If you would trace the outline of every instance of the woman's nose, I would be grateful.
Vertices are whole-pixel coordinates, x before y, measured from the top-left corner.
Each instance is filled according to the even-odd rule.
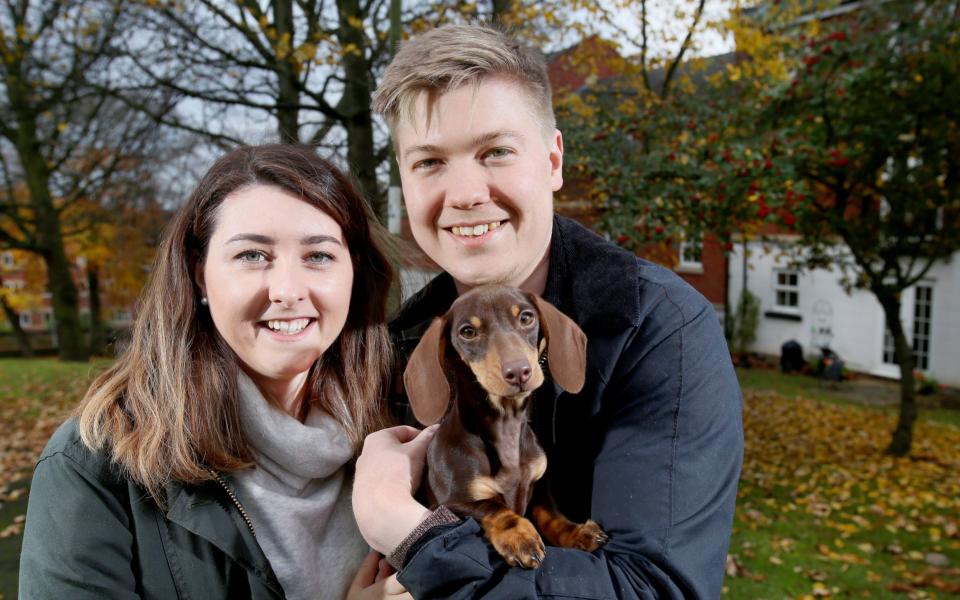
[[[290,261],[277,261],[269,271],[268,278],[269,296],[270,302],[291,306],[307,298],[307,286],[302,274],[295,264]]]

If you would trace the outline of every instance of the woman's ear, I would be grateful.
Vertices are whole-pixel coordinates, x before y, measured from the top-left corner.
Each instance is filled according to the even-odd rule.
[[[204,260],[201,258],[195,262],[193,271],[194,280],[200,292],[202,298],[207,296],[205,285],[204,270]]]

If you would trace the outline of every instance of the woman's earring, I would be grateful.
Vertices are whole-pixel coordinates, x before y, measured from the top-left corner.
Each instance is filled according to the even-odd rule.
[[[206,306],[209,304],[208,298],[205,296],[200,299],[200,301],[201,305]]]

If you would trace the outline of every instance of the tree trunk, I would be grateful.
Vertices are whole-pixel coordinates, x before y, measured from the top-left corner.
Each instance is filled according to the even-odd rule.
[[[18,345],[21,356],[26,358],[30,358],[34,356],[28,337],[26,333],[21,326],[18,314],[8,302],[5,295],[0,295],[0,304],[5,315],[11,326]]]
[[[283,58],[277,57],[278,89],[277,108],[278,132],[281,143],[299,143],[299,106],[300,102],[299,77],[289,54]],[[294,26],[292,0],[275,0],[273,4],[274,18],[278,39],[282,39],[285,35],[292,41]]]
[[[87,272],[89,299],[90,321],[90,339],[89,350],[91,355],[102,355],[104,351],[105,341],[103,327],[101,317],[101,309],[99,287],[99,272],[98,267],[94,265]]]
[[[49,187],[49,172],[43,158],[44,154],[36,137],[35,123],[29,117],[19,120],[17,151],[23,168],[33,210],[35,214],[37,242],[46,265],[48,280],[48,289],[51,294],[58,346],[58,353],[61,360],[86,361],[89,356],[84,341],[79,315],[78,293],[73,280],[63,242],[59,218]]]
[[[364,51],[366,46],[361,29],[353,26],[350,21],[361,22],[364,17],[358,0],[338,0],[339,24],[337,35],[342,48],[351,45],[358,50],[346,54],[343,58],[345,80],[343,95],[338,105],[347,134],[347,162],[360,190],[382,223],[386,223],[387,213],[386,201],[380,192],[376,175],[376,155],[374,143],[372,114],[370,107],[373,88],[369,66]]]
[[[512,12],[513,4],[513,0],[492,0],[491,5],[491,18],[494,23],[501,24],[503,23],[503,17],[510,14]]]
[[[911,452],[913,427],[917,417],[917,408],[915,400],[914,381],[914,359],[912,350],[906,337],[900,317],[900,301],[897,296],[891,295],[881,297],[877,295],[884,309],[888,327],[894,340],[895,350],[895,358],[900,368],[900,391],[901,395],[899,419],[886,453],[895,456],[906,456]]]

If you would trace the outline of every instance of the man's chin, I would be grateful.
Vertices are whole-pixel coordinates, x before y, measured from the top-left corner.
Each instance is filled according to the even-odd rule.
[[[463,291],[484,285],[493,284],[511,284],[509,276],[501,269],[491,266],[488,268],[481,268],[467,269],[459,268],[446,270],[453,278],[457,284],[458,290]]]

